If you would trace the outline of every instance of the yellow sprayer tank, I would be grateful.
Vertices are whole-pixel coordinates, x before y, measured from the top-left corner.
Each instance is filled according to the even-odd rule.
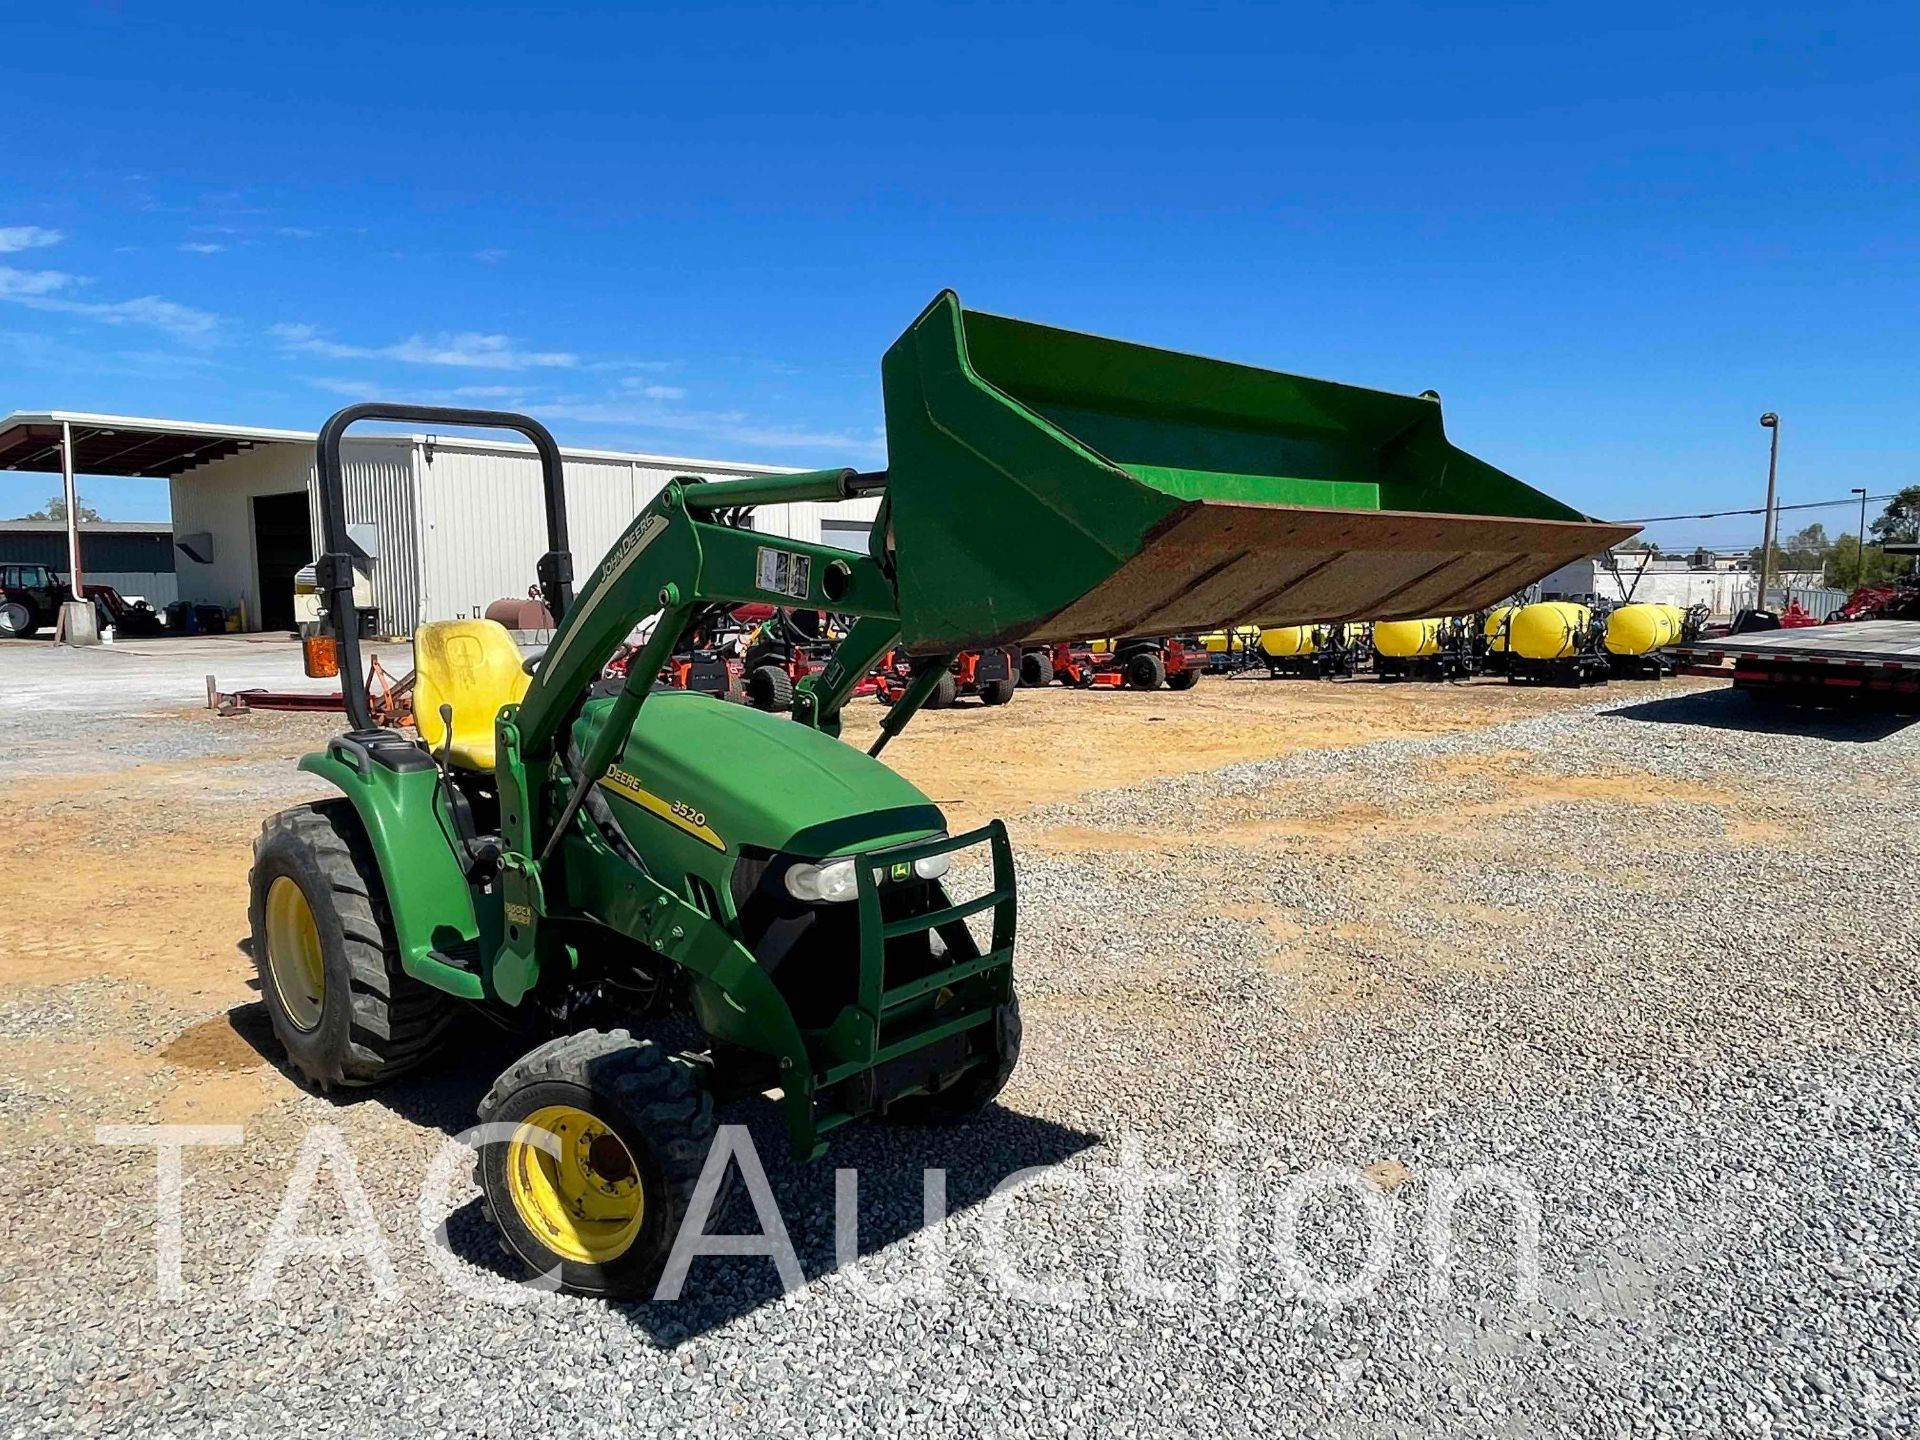
[[[1509,636],[1512,653],[1529,660],[1552,660],[1570,658],[1579,653],[1583,636],[1591,622],[1591,611],[1586,606],[1570,602],[1554,601],[1531,604],[1518,608],[1511,617]]]
[[[1377,622],[1373,628],[1373,647],[1379,654],[1390,658],[1403,659],[1433,656],[1439,653],[1443,620],[1439,618]]]
[[[1676,606],[1648,603],[1631,603],[1613,610],[1607,618],[1604,644],[1610,654],[1625,656],[1647,656],[1675,642],[1680,638],[1683,613]]]
[[[1259,632],[1255,626],[1237,626],[1230,632],[1224,629],[1209,632],[1200,637],[1206,651],[1210,656],[1221,656],[1229,654],[1236,649],[1244,650],[1250,648]]]
[[[1518,607],[1511,605],[1503,605],[1494,608],[1487,613],[1483,628],[1483,632],[1489,651],[1493,653],[1504,653],[1508,649],[1507,622]]]
[[[1264,656],[1271,659],[1308,656],[1316,652],[1313,626],[1297,625],[1264,629],[1259,632],[1259,648]]]

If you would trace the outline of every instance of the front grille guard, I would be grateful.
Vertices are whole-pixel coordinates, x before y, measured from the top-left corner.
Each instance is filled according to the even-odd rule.
[[[995,1019],[1000,999],[904,1035],[883,1040],[887,1019],[912,1002],[1011,965],[1016,929],[1016,902],[1012,853],[1003,822],[996,820],[961,835],[872,850],[854,855],[860,923],[860,981],[855,1003],[831,1029],[829,1048],[840,1059],[814,1076],[815,1093]],[[975,899],[950,904],[927,914],[889,921],[883,918],[877,870],[881,875],[924,858],[966,850],[984,843],[990,847],[993,875],[991,888]],[[886,983],[886,942],[907,935],[945,929],[992,909],[992,937],[980,955],[892,987]],[[816,1130],[825,1131],[854,1118],[846,1109],[815,1117]]]

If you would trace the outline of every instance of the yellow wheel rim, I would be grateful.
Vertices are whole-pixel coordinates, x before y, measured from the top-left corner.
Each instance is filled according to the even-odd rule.
[[[506,1148],[507,1188],[520,1219],[549,1250],[566,1259],[598,1266],[625,1254],[638,1234],[644,1217],[644,1192],[638,1169],[625,1144],[604,1123],[585,1110],[563,1105],[543,1107],[526,1118]],[[542,1131],[557,1144],[557,1156],[532,1137]]]
[[[293,1024],[302,1031],[312,1031],[320,1023],[325,993],[324,959],[312,909],[300,885],[288,876],[279,876],[270,885],[266,903],[267,969],[284,1009]]]

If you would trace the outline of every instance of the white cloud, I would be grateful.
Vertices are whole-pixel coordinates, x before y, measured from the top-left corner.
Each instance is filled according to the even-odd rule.
[[[313,326],[305,324],[279,324],[269,332],[288,350],[336,359],[388,359],[411,363],[454,367],[508,370],[531,368],[569,368],[578,364],[578,357],[570,353],[520,350],[508,336],[475,332],[442,333],[434,336],[417,335],[391,345],[372,347],[345,344],[325,337]]]
[[[305,379],[311,387],[353,399],[396,398],[422,403],[449,404],[480,402],[521,402],[525,393],[521,388],[507,385],[469,385],[443,389],[409,390],[403,395],[394,395],[392,387],[373,380],[310,376]]]
[[[180,251],[194,254],[209,255],[223,252],[227,248],[224,244],[209,242],[187,242],[177,246]]]
[[[488,247],[473,252],[473,258],[483,263],[494,264],[504,260],[510,256],[512,252],[504,248]]]
[[[155,296],[145,296],[123,301],[93,301],[74,298],[71,293],[88,283],[81,277],[54,270],[27,271],[0,265],[0,299],[45,312],[71,314],[113,325],[138,325],[152,327],[184,339],[206,338],[218,325],[218,316]]]
[[[307,383],[319,389],[353,399],[372,399],[380,395],[380,387],[370,381],[317,377],[308,377]]]
[[[88,302],[56,297],[25,298],[21,303],[43,310],[77,315],[114,325],[129,324],[150,326],[182,338],[204,338],[217,328],[218,316],[155,296],[145,296],[118,302]]]
[[[47,295],[76,283],[76,277],[57,270],[28,271],[0,265],[0,298],[11,299]]]
[[[625,383],[643,397],[648,399],[666,401],[676,401],[686,398],[687,392],[685,387],[629,381]]]
[[[64,237],[62,231],[36,226],[0,227],[0,253],[13,253],[28,249],[49,246],[60,243]]]
[[[675,410],[659,405],[641,405],[623,401],[595,401],[581,400],[542,404],[539,411],[542,418],[700,435],[702,447],[718,451],[734,445],[778,451],[817,450],[837,452],[850,458],[884,455],[884,439],[878,435],[816,430],[765,422],[740,411],[708,412]]]

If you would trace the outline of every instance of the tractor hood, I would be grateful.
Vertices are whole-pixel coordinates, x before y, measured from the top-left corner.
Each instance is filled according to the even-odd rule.
[[[629,740],[601,786],[629,835],[645,848],[651,834],[736,857],[744,845],[809,858],[936,834],[946,826],[942,812],[916,787],[878,761],[838,739],[783,717],[687,691],[655,690],[641,708]],[[589,702],[575,730],[582,748],[589,744],[613,701]]]

